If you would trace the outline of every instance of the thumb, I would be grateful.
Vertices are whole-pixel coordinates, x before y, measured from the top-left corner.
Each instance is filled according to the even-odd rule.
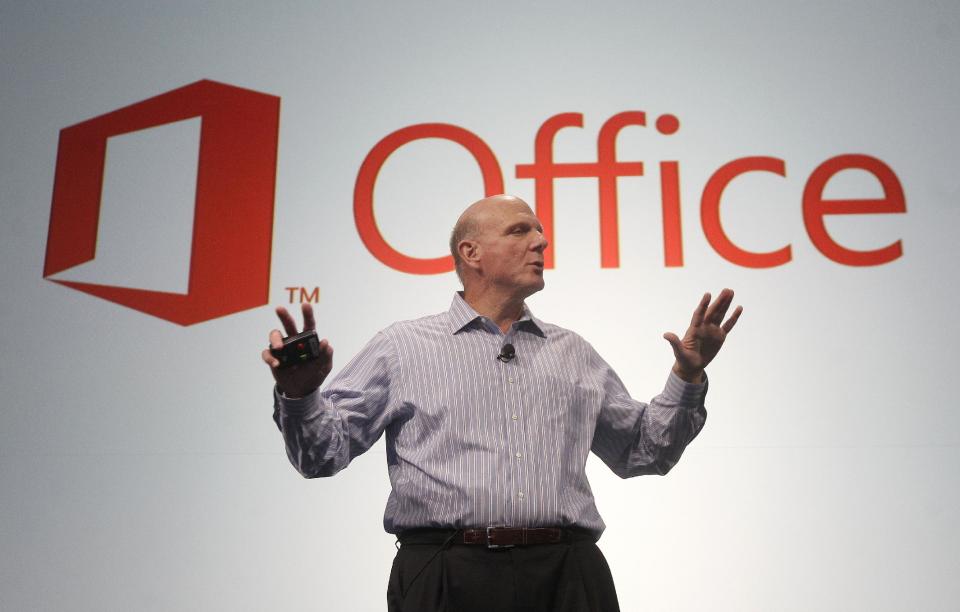
[[[679,354],[681,350],[681,343],[679,337],[675,334],[671,332],[667,332],[663,334],[663,338],[669,342],[675,354]]]

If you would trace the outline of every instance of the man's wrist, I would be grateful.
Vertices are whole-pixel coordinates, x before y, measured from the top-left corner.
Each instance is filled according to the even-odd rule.
[[[299,393],[299,394],[286,391],[281,387],[277,384],[277,391],[283,399],[292,400],[299,400],[303,398],[308,393]]]
[[[678,377],[688,383],[697,384],[702,384],[704,377],[704,369],[700,368],[692,370],[686,370],[680,367],[679,363],[675,363],[672,370]]]
[[[283,413],[294,415],[306,415],[316,404],[317,389],[302,396],[298,397],[287,394],[277,385],[274,390],[277,405]]]
[[[279,394],[286,399],[295,400],[302,399],[314,393],[319,388],[320,384],[295,385],[282,386],[277,380],[276,387]]]

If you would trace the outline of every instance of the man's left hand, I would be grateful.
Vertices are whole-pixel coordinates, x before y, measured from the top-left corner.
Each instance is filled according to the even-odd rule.
[[[726,337],[734,327],[743,309],[739,305],[725,322],[723,320],[731,304],[734,294],[731,289],[723,289],[715,301],[711,302],[711,293],[705,293],[693,314],[690,325],[682,339],[673,333],[667,332],[663,336],[672,346],[676,359],[673,370],[679,377],[688,382],[701,383],[704,369],[713,359],[719,351]]]

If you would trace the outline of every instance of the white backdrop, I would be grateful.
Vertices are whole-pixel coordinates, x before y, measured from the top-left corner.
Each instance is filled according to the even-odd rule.
[[[608,528],[600,543],[611,564],[624,610],[954,610],[960,600],[960,539],[954,526],[960,509],[960,413],[952,391],[955,383],[957,268],[960,6],[954,2],[424,3],[38,3],[0,2],[0,306],[0,610],[381,610],[394,546],[380,524],[389,488],[382,442],[333,479],[304,481],[288,464],[271,415],[271,380],[258,355],[290,286],[319,287],[318,325],[336,348],[336,368],[389,322],[444,310],[457,286],[453,274],[412,275],[386,267],[363,247],[352,215],[356,172],[373,145],[394,130],[428,121],[455,124],[482,137],[500,161],[507,191],[534,202],[533,180],[516,178],[515,165],[533,163],[534,139],[542,122],[560,112],[584,113],[584,127],[559,132],[555,160],[595,162],[597,130],[613,114],[634,110],[678,116],[682,128],[667,138],[650,126],[625,128],[618,140],[619,159],[645,161],[646,176],[619,179],[620,268],[600,269],[596,178],[556,179],[556,267],[530,305],[539,317],[580,331],[612,363],[636,398],[657,394],[673,359],[662,332],[683,330],[701,291],[733,287],[746,313],[711,371],[707,426],[669,477],[619,480],[592,456],[587,469]],[[42,279],[60,129],[205,78],[281,98],[270,305],[183,327]],[[198,125],[188,122],[110,139],[96,261],[70,275],[115,284],[183,292],[189,245]],[[388,158],[375,188],[377,221],[391,245],[415,257],[438,257],[462,207],[484,194],[478,168],[463,147],[437,139],[416,141]],[[830,157],[854,153],[879,158],[895,172],[906,197],[905,214],[830,216],[826,226],[839,244],[866,251],[902,240],[903,256],[882,266],[852,267],[833,262],[816,250],[803,226],[802,194],[811,171]],[[780,158],[787,172],[744,174],[725,191],[721,212],[727,235],[746,250],[771,251],[790,243],[793,260],[781,266],[752,270],[727,261],[709,246],[700,223],[700,196],[710,175],[723,164],[748,155]],[[664,267],[658,166],[662,160],[680,161],[684,266]],[[881,198],[880,184],[865,172],[847,171],[827,186],[828,198]]]

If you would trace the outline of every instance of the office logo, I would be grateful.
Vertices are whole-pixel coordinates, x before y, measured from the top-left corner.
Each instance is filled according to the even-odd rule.
[[[63,285],[184,326],[193,324],[267,304],[269,290],[280,97],[206,80],[202,80],[60,130],[50,222],[43,277]],[[201,118],[197,177],[187,293],[183,294],[51,278],[50,277],[95,259],[107,144],[108,138],[194,118]]]
[[[61,130],[44,273],[48,280],[181,325],[193,324],[268,304],[269,295],[280,98],[204,79]],[[104,225],[101,216],[107,148],[109,138],[201,118],[192,230],[183,232],[183,247],[161,245],[165,264],[190,251],[179,292],[137,288],[115,278],[64,277],[63,272],[95,261],[106,264],[109,257],[97,258],[97,235],[126,237],[126,224]],[[560,113],[545,120],[534,136],[532,162],[515,164],[515,178],[534,181],[534,205],[551,245],[545,252],[545,267],[554,269],[557,241],[553,227],[555,182],[571,178],[596,178],[598,187],[600,268],[620,268],[619,178],[643,176],[653,166],[659,171],[664,267],[685,266],[681,210],[680,160],[622,160],[617,152],[617,137],[626,128],[655,129],[659,138],[673,138],[680,128],[680,118],[667,112],[649,121],[646,111],[633,110],[614,114],[599,128],[595,160],[570,162],[554,160],[554,141],[559,130],[584,127],[582,113]],[[903,255],[901,239],[862,250],[846,245],[827,231],[825,219],[835,215],[858,216],[907,212],[904,191],[894,170],[879,158],[860,153],[843,153],[828,158],[812,170],[794,200],[811,243],[828,260],[847,266],[876,266],[891,263]],[[440,274],[453,270],[453,259],[446,253],[434,258],[412,257],[390,244],[374,213],[375,186],[381,170],[395,152],[416,140],[437,139],[451,141],[469,152],[482,172],[484,195],[504,192],[504,174],[497,156],[481,137],[457,125],[439,123],[410,125],[388,134],[373,146],[359,168],[354,190],[354,217],[359,238],[370,254],[391,269],[410,274]],[[755,155],[723,162],[701,186],[689,186],[700,193],[700,218],[703,235],[716,254],[734,265],[750,268],[775,268],[793,261],[791,243],[767,252],[749,250],[726,233],[721,215],[723,193],[732,182],[747,182],[760,173],[787,177],[787,161],[778,157]],[[848,190],[828,197],[826,187],[836,175],[855,171],[875,180],[879,188],[869,195]],[[318,301],[319,287],[287,286],[290,301]],[[121,259],[121,267],[141,273],[129,260]],[[159,210],[145,201],[141,210]],[[190,184],[183,200],[189,206]],[[120,176],[137,177],[121,169]],[[148,191],[135,179],[137,190]]]
[[[619,159],[617,152],[617,137],[626,127],[648,128],[647,112],[637,110],[617,113],[605,121],[598,132],[595,160],[583,162],[562,162],[554,160],[554,143],[559,130],[584,127],[583,113],[560,113],[545,120],[534,135],[532,163],[515,164],[515,178],[534,180],[534,207],[550,245],[544,252],[545,268],[554,268],[558,240],[554,233],[554,201],[555,181],[573,178],[596,178],[598,186],[600,268],[620,268],[620,244],[618,178],[643,177],[650,161]],[[844,245],[827,231],[826,218],[837,215],[905,214],[906,198],[899,178],[891,167],[876,157],[859,153],[843,153],[824,160],[810,174],[796,199],[806,232],[813,246],[826,258],[838,264],[857,267],[885,265],[903,256],[901,239],[877,248],[861,250]],[[378,174],[391,155],[409,143],[424,139],[444,139],[458,144],[471,154],[482,174],[485,196],[504,192],[503,170],[493,150],[481,137],[457,125],[431,123],[408,126],[391,133],[374,145],[359,170],[354,193],[354,218],[359,235],[370,253],[388,267],[410,274],[437,274],[454,270],[453,258],[447,254],[434,258],[414,258],[390,246],[374,214],[374,194]],[[778,157],[757,155],[733,159],[719,166],[700,189],[700,218],[703,235],[716,254],[732,264],[748,268],[775,268],[793,261],[792,244],[767,252],[752,251],[734,241],[725,231],[721,213],[722,194],[732,182],[750,181],[758,172],[787,176],[787,161]],[[684,267],[684,248],[681,215],[680,160],[659,160],[658,167],[662,216],[663,262],[664,267]],[[863,197],[854,191],[841,198],[827,197],[826,186],[835,176],[851,171],[864,173],[876,180],[883,197]],[[672,137],[680,128],[680,118],[666,112],[652,122],[660,137]]]

